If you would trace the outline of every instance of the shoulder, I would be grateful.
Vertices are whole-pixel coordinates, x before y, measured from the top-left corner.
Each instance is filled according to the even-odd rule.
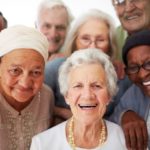
[[[39,144],[41,148],[43,148],[47,147],[47,148],[51,146],[54,147],[54,145],[60,144],[61,141],[62,143],[64,139],[65,141],[65,130],[66,122],[64,122],[51,128],[45,131],[40,133],[33,137],[32,142],[33,143],[35,144],[35,142],[38,146]]]
[[[44,97],[53,97],[51,98],[55,97],[53,95],[53,91],[52,90],[48,85],[44,84],[43,83],[41,90],[41,95]]]
[[[46,70],[48,68],[57,68],[67,59],[64,57],[60,58],[57,58],[51,61],[48,61],[45,66]]]
[[[105,120],[107,128],[108,128],[108,132],[111,128],[111,132],[116,132],[116,130],[120,131],[121,133],[122,131],[121,127],[117,124],[113,122]],[[113,129],[113,130],[112,131],[112,129]]]
[[[124,139],[123,131],[121,127],[117,124],[109,121],[106,121],[106,124],[108,132],[109,137],[112,137],[116,136],[116,140],[118,138],[120,138]]]
[[[114,123],[109,121],[106,121],[106,123],[108,134],[108,142],[111,143],[112,143],[113,140],[113,144],[119,145],[123,145],[121,146],[125,147],[125,140],[122,128],[117,124]]]
[[[129,90],[128,88],[127,90],[123,96],[122,95],[122,99],[129,99],[129,100],[134,98],[134,100],[138,99],[142,99],[146,96],[144,94],[139,87],[134,84],[130,87],[129,86]]]
[[[37,137],[41,139],[44,139],[48,137],[50,138],[51,137],[55,138],[53,137],[59,136],[57,135],[62,133],[62,131],[64,131],[66,125],[66,121],[64,122],[59,124],[43,132],[38,134]]]

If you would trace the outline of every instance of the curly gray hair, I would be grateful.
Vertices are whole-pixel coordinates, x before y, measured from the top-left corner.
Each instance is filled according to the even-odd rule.
[[[82,64],[87,64],[96,63],[101,64],[105,71],[107,76],[106,75],[107,85],[108,92],[111,98],[116,95],[118,89],[117,86],[117,76],[113,65],[110,60],[109,56],[107,55],[101,50],[94,48],[90,48],[88,49],[82,49],[78,51],[76,51],[69,57],[67,59],[62,65],[59,69],[59,77],[58,82],[59,80],[60,91],[64,96],[67,94],[68,88],[68,76],[71,69],[71,68],[76,67]]]

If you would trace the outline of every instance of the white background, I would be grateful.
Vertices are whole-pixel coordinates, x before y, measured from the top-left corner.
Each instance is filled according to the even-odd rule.
[[[34,22],[36,17],[37,7],[39,3],[42,0],[0,0],[0,10],[8,21],[8,26],[11,26],[17,24],[22,24],[30,26],[34,26]],[[119,24],[118,18],[117,18],[113,7],[111,3],[111,0],[63,0],[65,3],[70,9],[73,15],[76,17],[85,11],[91,8],[97,8],[108,13],[109,14],[113,17],[116,23],[116,25],[120,25]]]

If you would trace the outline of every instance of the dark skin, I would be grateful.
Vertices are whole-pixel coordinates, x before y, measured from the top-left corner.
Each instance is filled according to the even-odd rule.
[[[124,133],[126,141],[126,145],[128,149],[131,149],[131,146],[133,150],[145,150],[148,144],[148,136],[146,124],[145,120],[136,113],[132,111],[128,111],[123,115],[122,120],[122,126]]]
[[[125,135],[126,143],[128,149],[140,150],[144,150],[147,148],[148,144],[148,134],[146,122],[144,119],[135,112],[131,111],[128,111],[123,115],[121,123]],[[138,46],[131,49],[130,50],[127,55],[127,60],[128,66],[133,67],[138,65],[139,66],[150,60],[150,46],[142,45],[140,46]],[[150,71],[145,69],[141,67],[137,73],[128,75],[131,81],[138,86],[145,95],[150,97],[150,90],[149,86],[144,85],[143,83],[149,82],[150,78]]]

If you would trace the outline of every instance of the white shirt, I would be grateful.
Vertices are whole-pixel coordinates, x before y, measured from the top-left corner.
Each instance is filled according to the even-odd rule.
[[[46,131],[39,134],[32,139],[32,142],[30,150],[72,150],[67,140],[66,133],[66,121]],[[106,121],[106,123],[108,134],[106,142],[101,146],[98,147],[94,149],[90,149],[76,148],[76,150],[113,150],[127,150],[127,148],[125,146],[125,141],[123,133],[121,129],[118,125],[108,121]]]

